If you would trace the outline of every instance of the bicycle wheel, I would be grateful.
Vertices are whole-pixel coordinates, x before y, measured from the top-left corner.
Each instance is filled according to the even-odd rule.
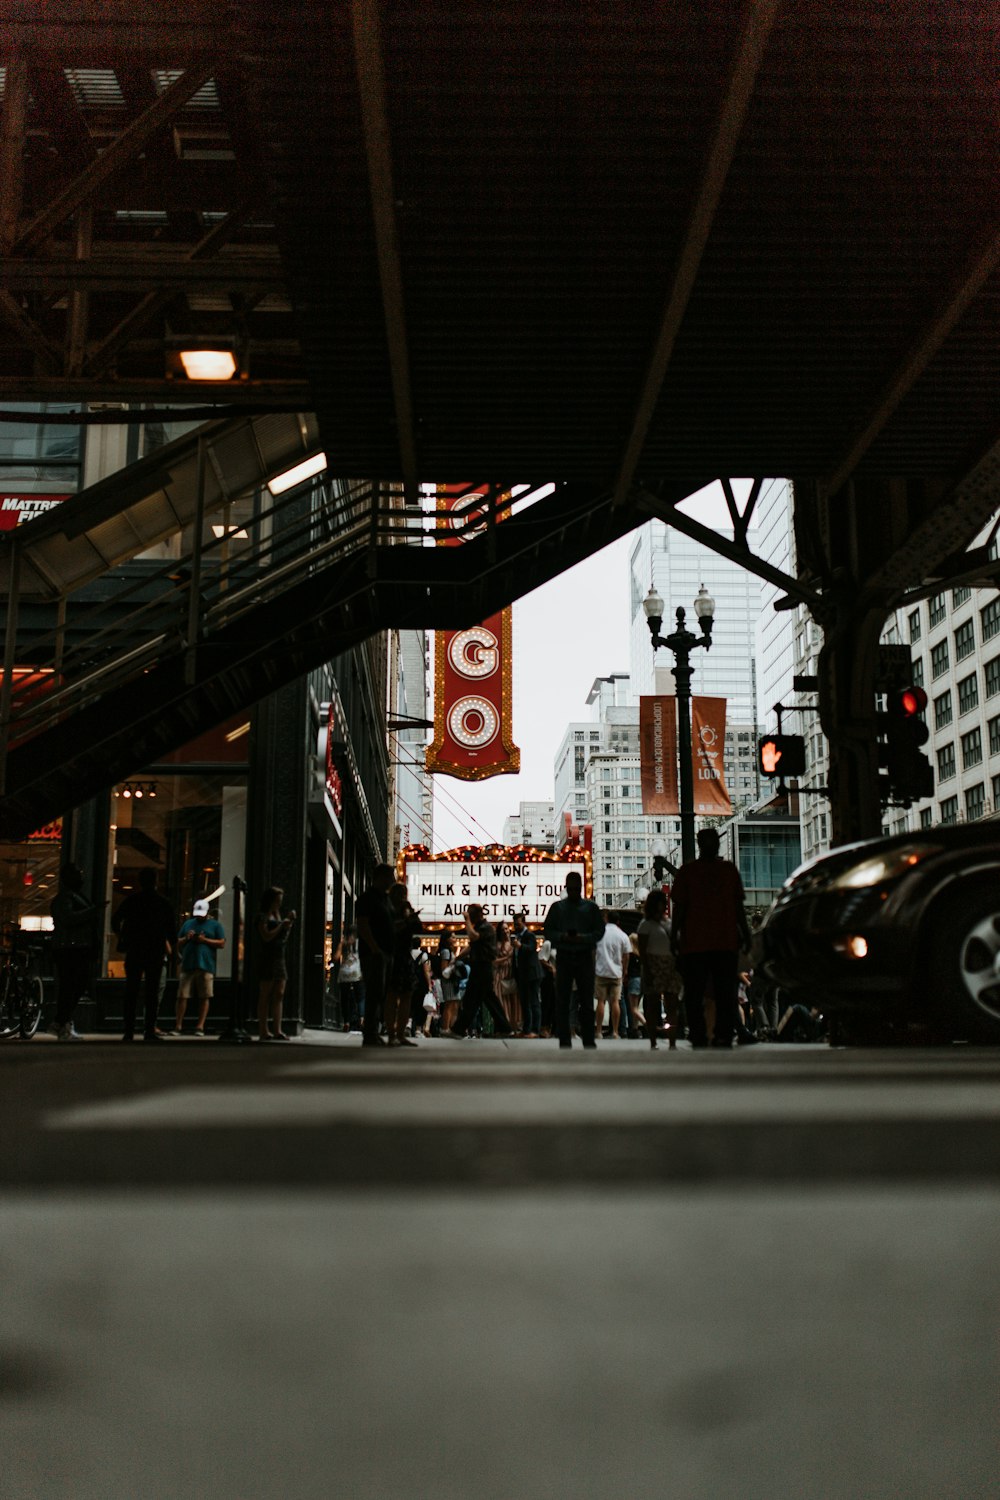
[[[6,1038],[15,1035],[19,1028],[17,997],[17,987],[9,968],[0,969],[0,1038]]]
[[[37,1031],[41,1020],[44,993],[41,979],[36,976],[24,975],[20,981],[20,1019],[19,1024],[20,1034],[23,1039],[31,1039]]]

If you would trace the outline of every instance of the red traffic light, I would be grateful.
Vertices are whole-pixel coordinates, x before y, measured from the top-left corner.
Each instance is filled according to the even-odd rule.
[[[910,686],[900,692],[897,701],[899,711],[905,718],[911,718],[920,714],[926,709],[928,702],[928,695],[922,687]]]

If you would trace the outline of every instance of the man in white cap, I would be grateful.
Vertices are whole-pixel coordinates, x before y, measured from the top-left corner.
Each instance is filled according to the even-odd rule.
[[[225,933],[221,923],[209,917],[209,904],[207,900],[197,900],[194,904],[192,917],[185,921],[178,936],[181,961],[176,1013],[176,1032],[181,1033],[188,998],[193,990],[201,1004],[195,1037],[205,1038],[205,1026],[213,993],[217,954],[225,945]]]

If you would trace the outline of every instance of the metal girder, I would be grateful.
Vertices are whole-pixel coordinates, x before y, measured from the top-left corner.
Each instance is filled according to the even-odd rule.
[[[152,319],[167,308],[177,294],[176,287],[169,290],[156,290],[149,293],[112,329],[92,352],[86,366],[89,374],[99,374],[106,370],[116,354]],[[252,207],[252,202],[246,202],[209,231],[191,250],[185,260],[199,266],[210,259],[238,231]]]
[[[391,143],[386,102],[386,86],[378,0],[352,0],[351,7],[356,68],[361,106],[390,369],[405,497],[408,504],[418,503],[418,474],[411,378],[393,178]]]
[[[904,592],[916,579],[925,579],[935,566],[962,553],[979,531],[1000,507],[1000,440],[997,440],[979,459],[922,521],[912,529],[906,539],[865,583],[866,592],[880,592],[891,598]]]
[[[690,298],[754,88],[780,0],[751,0],[699,181],[696,197],[686,224],[665,307],[615,483],[613,505],[624,505],[637,469],[676,340]]]
[[[832,496],[851,475],[997,267],[1000,263],[1000,229],[993,229],[986,239],[980,243],[948,288],[930,321],[918,331],[876,397],[869,412],[826,479],[827,489]]]
[[[3,108],[0,114],[0,254],[5,254],[15,239],[20,214],[23,190],[25,124],[28,96],[27,63],[22,55],[12,59],[7,65]]]
[[[721,478],[719,482],[722,488],[733,527],[735,540],[746,546],[747,535],[764,482],[761,478],[753,479],[748,497],[742,511],[739,506],[729,478]]]
[[[97,156],[97,148],[67,80],[65,70],[50,59],[33,57],[29,65],[29,82],[34,102],[49,135],[57,145],[60,159],[71,171],[83,171]]]
[[[789,596],[815,610],[822,610],[822,597],[798,579],[759,558],[750,551],[745,541],[732,541],[658,497],[649,490],[637,486],[631,491],[630,500],[640,509],[656,517],[669,526],[700,542],[714,552],[734,562],[785,591]],[[696,493],[701,486],[693,486],[690,493]]]
[[[50,0],[2,0],[0,7],[0,62],[9,48],[23,48],[51,55],[64,65],[93,65],[95,31],[101,38],[101,58],[142,56],[158,62],[168,56],[175,66],[204,53],[230,21],[231,6],[227,0],[157,0],[156,7],[139,7],[130,0],[76,0],[54,3]]]
[[[74,289],[107,292],[125,292],[170,286],[178,291],[227,288],[284,289],[285,282],[278,254],[241,250],[221,260],[209,258],[239,226],[249,209],[237,210],[240,222],[222,221],[186,254],[149,252],[145,246],[130,246],[130,253],[100,253],[84,260],[46,257],[33,260],[20,257],[0,258],[0,281],[11,291],[39,291],[52,296]]]
[[[57,371],[61,364],[61,351],[38,326],[17,300],[5,289],[0,289],[0,318],[16,331],[26,346],[31,349],[43,370]],[[16,390],[18,384],[15,380],[13,384]],[[18,398],[12,391],[12,399]],[[45,377],[34,377],[41,380]],[[60,399],[54,396],[49,399]]]
[[[164,126],[190,98],[212,78],[216,63],[203,61],[193,64],[162,93],[151,106],[129,124],[115,140],[62,190],[51,203],[36,216],[16,240],[14,248],[18,254],[38,249],[55,229],[73,214],[92,194],[97,185],[106,181],[126,162],[139,153],[153,134]]]
[[[69,378],[61,375],[37,376],[0,376],[0,401],[81,401],[161,402],[165,404],[218,402],[223,405],[292,407],[296,410],[311,411],[313,403],[309,382],[298,380],[266,380],[198,381],[100,376]],[[0,291],[0,313],[3,309],[3,295]]]
[[[86,346],[89,315],[89,289],[77,286],[70,294],[67,314],[65,348],[65,369],[68,376],[75,377],[82,373]],[[90,253],[93,232],[94,212],[91,204],[85,202],[75,213],[73,225],[74,240],[77,262],[85,264]]]

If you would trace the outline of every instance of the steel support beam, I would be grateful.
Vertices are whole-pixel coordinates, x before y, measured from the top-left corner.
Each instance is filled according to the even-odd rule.
[[[177,291],[191,291],[240,288],[284,289],[285,281],[278,254],[235,251],[220,260],[208,259],[239,226],[232,215],[215,227],[186,254],[159,254],[143,245],[130,246],[127,253],[92,255],[87,261],[70,258],[27,259],[16,257],[0,258],[0,281],[10,290],[59,295],[69,290],[82,289],[103,292],[132,292],[169,286]],[[250,207],[244,206],[235,211],[235,218],[244,218]]]
[[[380,16],[378,0],[352,0],[351,9],[356,67],[364,131],[382,297],[402,473],[406,503],[417,505],[419,493],[411,376],[394,187]]]
[[[276,404],[299,411],[312,411],[313,401],[309,383],[299,380],[234,380],[226,382],[173,380],[153,378],[119,378],[111,376],[84,376],[73,379],[55,376],[0,376],[0,401],[81,401],[161,402],[168,405],[190,402],[194,404],[218,403],[224,406],[272,406]],[[3,309],[3,293],[0,293],[0,313]]]
[[[65,363],[66,374],[72,377],[80,376],[83,369],[88,329],[90,292],[83,288],[76,288],[70,295],[66,322]],[[92,242],[94,212],[91,204],[84,204],[77,210],[73,226],[76,257],[78,262],[85,264],[89,256]]]
[[[820,724],[830,746],[829,787],[832,831],[831,840],[834,845],[879,835],[882,821],[875,728],[875,682],[878,644],[888,611],[883,606],[863,607],[855,594],[846,593],[827,602],[833,607],[818,662]]]
[[[5,255],[15,240],[22,204],[23,186],[25,126],[28,95],[28,75],[27,64],[23,56],[16,56],[7,63],[3,109],[0,115],[0,253]]]
[[[15,242],[15,251],[19,254],[37,250],[59,226],[90,198],[97,186],[106,181],[128,161],[139,153],[153,134],[167,124],[189,99],[212,78],[216,63],[203,62],[192,65],[178,78],[99,155],[60,192],[52,202],[34,218]]]
[[[106,336],[92,352],[87,365],[88,373],[99,374],[105,370],[122,347],[126,345],[153,319],[166,309],[179,291],[173,287],[168,290],[158,289],[147,294]],[[191,250],[185,260],[198,265],[211,260],[228,240],[238,231],[252,207],[253,203],[244,203],[211,229]],[[228,287],[234,283],[227,281]]]
[[[892,598],[923,580],[940,563],[964,550],[1000,507],[1000,441],[996,441],[970,469],[910,532],[904,541],[866,581],[869,591]]]
[[[57,372],[61,365],[61,351],[22,307],[19,301],[5,289],[0,289],[0,318],[15,330],[25,345],[35,355],[40,371]],[[10,384],[10,399],[17,399],[18,382],[13,380]],[[33,377],[49,383],[44,375]],[[50,396],[46,398],[59,400],[59,396]]]
[[[949,286],[929,323],[918,331],[878,394],[870,410],[826,480],[829,491],[833,495],[854,471],[994,271],[1000,263],[1000,229],[994,229],[986,240],[977,247],[966,264]]]
[[[798,579],[755,556],[746,545],[729,539],[643,488],[634,488],[631,495],[632,503],[639,509],[661,520],[667,525],[700,542],[711,550],[780,588],[792,598],[814,610],[822,610],[823,604],[822,597]],[[690,492],[697,493],[697,486]]]
[[[718,116],[700,176],[697,193],[683,236],[664,310],[615,482],[613,504],[619,507],[626,502],[656,408],[673,350],[689,301],[744,122],[761,64],[781,0],[751,0],[742,34],[728,78]]]

